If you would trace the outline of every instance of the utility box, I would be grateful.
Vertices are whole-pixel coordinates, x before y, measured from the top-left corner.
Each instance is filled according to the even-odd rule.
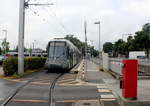
[[[123,65],[122,72],[122,79],[121,83],[122,82],[121,86],[122,90],[122,95],[124,98],[133,100],[137,99],[137,80],[138,66],[138,62],[137,60],[133,60],[127,59],[129,60],[124,60],[122,61]]]

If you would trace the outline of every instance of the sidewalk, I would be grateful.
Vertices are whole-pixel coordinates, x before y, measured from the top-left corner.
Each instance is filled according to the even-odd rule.
[[[119,96],[121,101],[123,102],[124,106],[150,106],[150,80],[138,80],[138,95],[137,100],[128,100],[123,98],[122,95],[122,90],[119,88],[120,84],[119,86],[119,81],[114,79],[114,81],[110,82],[106,82],[109,88],[112,89],[113,92]]]
[[[118,98],[119,104],[122,104],[124,106],[150,106],[150,80],[138,80],[138,99],[136,100],[128,100],[123,98],[122,95],[122,90],[120,88],[120,84],[119,80],[118,80],[113,77],[107,72],[103,72],[98,70],[99,68],[99,66],[95,64],[90,61],[88,61],[87,64],[87,71],[86,78],[89,83],[93,83],[100,84],[105,87],[107,88],[108,86],[109,90],[112,90],[112,93],[116,96],[114,97]]]
[[[114,79],[110,74],[105,72],[99,71],[99,66],[94,63],[90,61],[87,61],[87,68],[86,79],[88,82],[89,83],[97,84],[97,91],[99,94],[99,98],[100,96],[99,100],[101,104],[101,106],[119,106],[119,104],[117,98],[113,93],[111,89],[110,90],[105,82],[106,81],[110,81]]]
[[[99,66],[94,63],[90,61],[87,61],[87,79],[89,82],[96,83],[104,83],[104,80],[109,79],[114,79],[111,75],[105,72],[99,71]]]

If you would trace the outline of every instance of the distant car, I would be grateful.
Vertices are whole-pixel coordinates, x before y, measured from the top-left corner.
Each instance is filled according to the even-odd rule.
[[[1,55],[0,56],[0,64],[2,64],[5,59],[5,56]]]
[[[137,56],[137,59],[147,59],[147,57],[145,56]]]

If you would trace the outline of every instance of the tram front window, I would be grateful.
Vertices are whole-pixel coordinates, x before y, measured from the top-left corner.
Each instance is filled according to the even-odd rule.
[[[61,46],[56,46],[55,49],[55,56],[53,56],[57,58],[62,57],[66,55],[65,50],[66,52],[65,47],[66,46],[60,47]]]
[[[49,57],[51,58],[55,58],[54,57],[56,58],[63,57],[66,55],[66,47],[64,42],[54,42],[56,43],[52,42],[54,43],[50,43],[49,53]]]

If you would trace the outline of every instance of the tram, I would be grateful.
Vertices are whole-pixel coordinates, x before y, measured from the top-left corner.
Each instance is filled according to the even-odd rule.
[[[66,71],[68,71],[72,68],[78,63],[80,62],[81,58],[81,53],[78,49],[78,48],[73,45],[70,41],[62,38],[56,38],[54,39],[49,41],[47,47],[47,51],[48,57],[46,61],[45,66],[48,70],[48,72]]]

